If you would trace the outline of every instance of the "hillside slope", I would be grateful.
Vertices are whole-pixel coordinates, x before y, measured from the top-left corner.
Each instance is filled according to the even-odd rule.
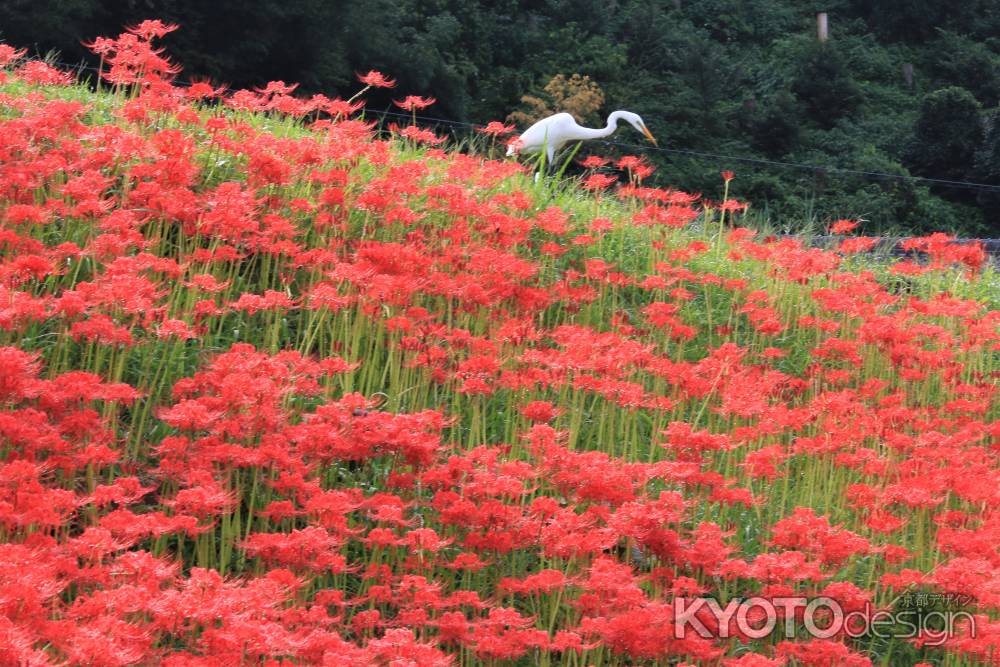
[[[998,641],[1000,438],[996,386],[1000,337],[995,275],[976,248],[951,246],[942,234],[913,241],[927,261],[883,263],[859,255],[872,241],[848,235],[835,253],[761,238],[739,225],[740,204],[727,197],[714,207],[689,194],[630,185],[613,190],[604,171],[577,182],[530,178],[519,165],[448,150],[428,131],[409,126],[381,136],[337,101],[295,99],[281,83],[219,100],[209,86],[173,87],[150,43],[163,27],[150,22],[115,42],[111,68],[117,89],[95,93],[42,63],[21,63],[12,49],[0,47],[0,495],[0,663],[9,664],[140,665],[326,664],[331,665],[595,665],[672,664],[771,665],[967,664],[989,660]],[[724,607],[734,598],[826,597],[841,609],[968,611],[940,647],[933,637],[811,636],[802,618],[764,634],[699,616],[709,638],[685,628],[677,608],[708,595]]]
[[[582,2],[578,0],[407,0],[356,2],[285,0],[186,2],[175,0],[8,0],[0,5],[0,40],[31,48],[34,56],[58,53],[63,61],[98,66],[101,58],[87,48],[95,38],[155,16],[183,27],[165,42],[190,72],[247,89],[272,79],[301,82],[299,93],[353,94],[354,74],[374,68],[393,73],[399,84],[395,91],[370,91],[370,108],[392,110],[393,97],[433,94],[438,100],[433,116],[451,121],[484,122],[516,112],[575,111],[587,125],[598,126],[616,108],[641,113],[663,145],[646,153],[659,170],[651,182],[696,192],[714,189],[720,169],[741,170],[735,193],[753,201],[756,214],[794,232],[842,218],[865,218],[870,232],[909,235],[944,230],[966,236],[1000,238],[1000,4],[992,0],[826,0],[818,3],[799,0],[628,0]],[[560,90],[560,79],[587,75],[599,94]],[[817,41],[817,11],[828,15],[829,41]],[[916,176],[966,182],[961,184],[914,180]],[[595,145],[596,151],[632,150]]]

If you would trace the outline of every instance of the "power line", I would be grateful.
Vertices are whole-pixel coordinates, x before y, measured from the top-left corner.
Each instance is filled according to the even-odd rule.
[[[677,149],[620,142],[600,140],[601,144],[633,150],[679,154],[725,161],[732,161],[820,172],[826,172],[875,178],[927,183],[942,186],[1000,192],[1000,185],[917,176],[868,171],[846,168],[798,163],[729,155],[684,149]],[[416,115],[416,119],[428,122],[479,129],[485,125],[452,120]],[[410,119],[413,115],[387,111],[374,111],[366,110],[366,112],[387,116],[394,116]]]
[[[817,173],[828,173],[858,176],[871,179],[892,180],[915,183],[921,183],[953,188],[978,190],[989,192],[1000,192],[1000,185],[919,176],[905,175],[795,162],[781,161],[684,149],[642,145],[638,144],[601,140],[601,144],[640,151],[684,155],[720,161],[738,162],[790,169],[795,169]],[[483,124],[382,110],[365,109],[362,113],[419,120],[423,122],[469,128],[475,130],[485,127]],[[81,63],[76,65],[58,61],[49,61],[51,64],[80,72],[86,70],[99,72],[98,68]],[[193,84],[175,81],[173,85],[188,86]],[[235,92],[232,88],[224,87],[222,92]]]
[[[874,178],[885,178],[918,182],[932,183],[949,187],[958,187],[991,191],[1000,191],[1000,186],[987,184],[916,176],[909,176],[842,168],[728,155],[684,149],[675,149],[620,142],[601,140],[601,144],[642,151],[652,151],[702,157],[715,160],[733,161],[815,171],[835,172]],[[370,114],[420,120],[430,123],[441,124],[478,130],[486,125],[461,121],[383,110],[364,109],[361,114]],[[992,256],[1000,255],[1000,239],[962,238],[951,241],[956,244],[977,243],[982,244],[986,253]],[[887,246],[892,254],[907,254],[900,251],[900,245],[907,237],[894,238],[883,238],[880,245]],[[81,63],[76,65],[58,61],[47,61],[51,64],[79,72],[87,70],[99,72],[98,68]],[[812,244],[825,245],[840,237],[821,236],[805,237],[806,241]],[[191,87],[192,82],[176,81],[171,84],[183,87]],[[230,87],[221,87],[222,92],[236,92]]]
[[[618,142],[601,142],[609,145],[649,151],[654,151],[703,157],[720,160],[727,160],[787,168],[793,168],[821,172],[827,172],[862,176],[872,178],[889,179],[928,183],[950,187],[977,189],[989,191],[1000,191],[1000,185],[942,179],[929,177],[915,176],[868,171],[846,168],[779,161],[748,157],[727,155],[683,149],[674,149],[659,147],[654,147]]]

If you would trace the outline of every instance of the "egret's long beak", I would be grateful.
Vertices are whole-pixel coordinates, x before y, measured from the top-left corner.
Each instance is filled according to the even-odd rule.
[[[653,146],[658,146],[657,142],[655,138],[651,133],[647,127],[643,123],[642,130],[647,139],[655,145]]]

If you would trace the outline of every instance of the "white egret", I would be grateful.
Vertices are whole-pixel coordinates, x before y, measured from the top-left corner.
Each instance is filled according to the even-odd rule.
[[[517,153],[537,153],[545,150],[548,164],[552,164],[556,152],[571,141],[595,139],[610,136],[617,128],[619,121],[624,120],[631,124],[635,129],[643,133],[649,141],[656,145],[655,139],[639,115],[625,110],[617,110],[609,114],[605,128],[588,128],[580,126],[571,114],[563,112],[542,119],[533,124],[510,145],[507,152],[508,157]]]

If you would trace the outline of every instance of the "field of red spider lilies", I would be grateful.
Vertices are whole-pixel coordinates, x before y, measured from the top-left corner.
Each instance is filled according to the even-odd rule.
[[[716,200],[642,185],[650,167],[636,157],[608,165],[592,157],[583,179],[534,179],[514,162],[500,160],[506,128],[493,123],[461,154],[415,124],[380,129],[360,116],[362,99],[299,98],[283,83],[237,92],[169,83],[175,68],[152,43],[174,27],[152,21],[91,46],[102,57],[100,91],[6,45],[0,51],[0,665],[713,665],[725,667],[1000,664],[1000,317],[997,276],[979,247],[954,245],[942,234],[909,241],[914,257],[895,263],[862,255],[876,240],[851,235],[853,222],[834,225],[845,240],[829,252],[746,230],[726,173]],[[368,88],[393,84],[374,71],[360,78]],[[409,97],[399,105],[413,113],[431,100]]]

